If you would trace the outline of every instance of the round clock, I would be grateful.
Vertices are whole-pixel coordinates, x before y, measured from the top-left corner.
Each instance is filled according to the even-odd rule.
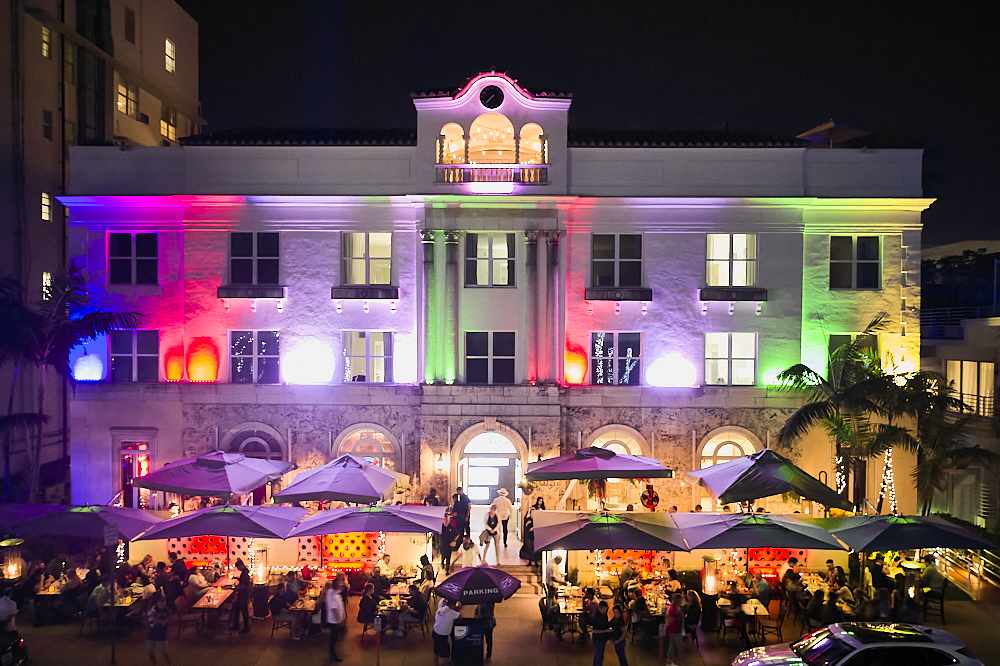
[[[496,109],[503,103],[504,97],[502,90],[498,87],[494,85],[490,85],[483,88],[480,94],[480,100],[484,107],[491,109]]]

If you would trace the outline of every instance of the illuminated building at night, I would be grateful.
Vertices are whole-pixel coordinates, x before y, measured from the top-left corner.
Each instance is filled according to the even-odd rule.
[[[655,482],[662,506],[711,502],[683,483],[683,472],[776,444],[777,431],[801,399],[770,387],[781,370],[799,362],[824,370],[831,344],[840,344],[884,311],[893,322],[876,344],[904,370],[919,366],[920,215],[931,201],[922,197],[920,150],[809,149],[805,142],[740,132],[568,131],[569,94],[530,93],[504,74],[480,73],[459,91],[414,94],[417,130],[252,130],[199,135],[172,151],[83,147],[73,151],[73,193],[61,199],[70,209],[71,258],[86,266],[93,294],[116,308],[143,312],[142,329],[89,343],[71,359],[78,382],[71,408],[74,501],[105,502],[121,491],[132,505],[145,500],[128,480],[148,468],[216,448],[296,461],[302,469],[351,451],[411,475],[410,498],[420,499],[431,486],[447,497],[462,485],[476,502],[488,502],[502,486],[513,493],[527,461],[593,445],[659,458],[676,477]],[[833,444],[818,431],[787,452],[807,470],[833,482]],[[549,508],[586,505],[585,491],[555,481],[542,486]],[[637,503],[642,489],[611,481],[611,506]],[[913,488],[900,482],[896,492],[904,512],[916,508]],[[871,461],[868,497],[877,496],[881,460]],[[896,479],[908,479],[912,460],[896,452]]]

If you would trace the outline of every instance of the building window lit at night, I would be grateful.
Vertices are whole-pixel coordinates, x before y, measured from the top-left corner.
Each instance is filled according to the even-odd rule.
[[[389,285],[391,281],[392,233],[343,233],[343,264],[344,268],[343,285]]]
[[[41,192],[41,221],[51,221],[52,216],[51,213],[51,195],[46,192]]]
[[[346,331],[343,335],[344,365],[344,382],[392,383],[392,333],[386,332]]]
[[[280,382],[279,361],[279,331],[230,331],[230,347],[231,383],[251,383],[274,384]]]
[[[175,73],[176,67],[176,48],[174,42],[169,39],[165,39],[165,68],[168,73]]]
[[[591,372],[590,383],[594,385],[641,385],[641,334],[637,332],[592,332],[591,337],[591,353],[590,358]]]
[[[466,233],[465,286],[514,286],[516,242],[514,233]]]
[[[756,333],[705,333],[705,384],[714,385],[753,386],[756,380]]]
[[[756,234],[707,234],[707,253],[706,282],[707,286],[722,286],[747,287],[756,285],[756,264],[757,252]]]

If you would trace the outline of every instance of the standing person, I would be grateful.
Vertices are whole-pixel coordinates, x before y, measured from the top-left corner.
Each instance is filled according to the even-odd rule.
[[[434,666],[439,666],[439,659],[450,660],[451,655],[450,640],[454,625],[454,621],[459,617],[462,604],[457,601],[450,601],[442,599],[439,603],[436,613],[432,632],[434,661]]]
[[[167,664],[171,664],[171,660],[167,652],[167,637],[170,615],[165,598],[161,592],[155,599],[147,614],[149,629],[147,636],[146,649],[150,663],[155,666],[157,653],[161,654]]]
[[[463,491],[462,487],[456,488],[456,497],[454,505],[454,509],[460,532],[471,537],[471,527],[470,523],[471,507],[471,502],[469,498]]]
[[[336,646],[343,632],[346,615],[342,592],[337,586],[337,582],[331,582],[324,588],[323,599],[326,611],[326,621],[330,629],[329,650],[329,660],[336,662],[344,661],[336,654]]]
[[[561,572],[561,564],[563,560],[561,555],[558,555],[549,561],[546,567],[545,584],[550,591],[557,591],[557,586],[561,584],[565,584],[565,579]]]
[[[483,563],[486,564],[486,555],[489,549],[490,541],[494,546],[496,561],[496,565],[500,566],[499,547],[499,518],[497,514],[495,505],[491,505],[485,522],[487,526],[485,530],[487,538],[483,552]]]
[[[533,504],[531,508],[538,510],[545,510],[545,503],[543,497],[539,496]]]
[[[477,605],[475,612],[475,617],[484,619],[484,635],[486,646],[486,651],[485,660],[491,659],[493,644],[493,630],[497,623],[495,617],[495,603],[484,603]]]
[[[16,623],[17,605],[12,599],[13,593],[13,587],[6,587],[3,594],[0,598],[0,633],[7,635],[17,635]]]
[[[667,666],[676,666],[683,648],[684,622],[683,597],[680,593],[675,593],[671,597],[669,606],[665,615],[666,633],[668,641],[667,650]]]
[[[437,489],[432,487],[430,490],[428,495],[424,498],[423,503],[424,506],[439,506],[440,504],[439,499],[437,495]]]
[[[188,572],[188,568],[184,559],[179,557],[176,552],[170,552],[168,556],[170,567],[175,576],[182,581],[187,581],[189,576]]]
[[[534,509],[529,508],[525,515],[523,529],[523,534],[522,547],[519,553],[519,557],[527,561],[529,566],[537,563],[537,556],[534,550],[534,539],[533,528],[534,522],[533,513]]]
[[[444,571],[446,575],[450,574],[450,570],[455,542],[458,536],[455,521],[449,510],[445,512],[440,540],[441,567]]]
[[[613,616],[610,623],[612,630],[610,636],[613,645],[619,662],[619,666],[628,666],[628,662],[625,654],[626,640],[626,633],[625,629],[626,625],[623,609],[620,605],[615,605],[613,612]]]
[[[462,567],[476,567],[482,557],[478,549],[469,536],[465,535],[462,546],[458,549],[459,555],[456,560],[461,557],[462,563]]]
[[[250,629],[249,620],[249,612],[248,607],[250,599],[251,581],[248,568],[241,558],[237,558],[235,566],[240,573],[238,577],[235,592],[236,597],[231,614],[230,621],[230,625],[232,629],[236,629],[239,623],[239,616],[242,615],[243,619],[243,628],[238,632],[241,634],[249,633]]]
[[[505,548],[508,547],[508,523],[512,513],[512,503],[508,496],[508,491],[504,488],[498,489],[498,496],[494,500],[491,506],[495,509],[497,516],[501,522],[503,535],[503,544]]]
[[[608,608],[607,601],[601,600],[598,605],[597,611],[592,621],[592,627],[591,631],[594,648],[594,666],[602,666],[607,641],[610,639],[613,632],[612,626],[607,616]]]

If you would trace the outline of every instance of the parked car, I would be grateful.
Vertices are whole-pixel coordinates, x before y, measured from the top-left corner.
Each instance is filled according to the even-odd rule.
[[[833,624],[809,634],[796,642],[760,647],[743,652],[732,662],[732,666],[875,666],[983,666],[956,636],[945,631],[920,625],[885,623],[845,623]]]

